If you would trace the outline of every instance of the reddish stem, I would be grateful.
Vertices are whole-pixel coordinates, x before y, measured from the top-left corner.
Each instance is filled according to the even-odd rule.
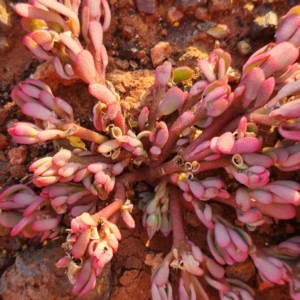
[[[125,202],[126,200],[125,186],[121,183],[122,182],[116,181],[115,188],[114,202],[113,202],[98,212],[93,215],[92,217],[98,221],[103,218],[107,219],[109,218],[120,209]]]
[[[182,208],[180,202],[180,197],[182,197],[181,193],[178,189],[174,187],[170,187],[169,196],[170,196],[170,200],[169,211],[171,216],[172,224],[173,244],[173,248],[179,249],[186,248],[188,244],[184,230],[184,225],[182,215]]]

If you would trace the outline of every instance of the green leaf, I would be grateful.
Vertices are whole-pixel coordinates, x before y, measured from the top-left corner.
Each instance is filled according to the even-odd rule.
[[[179,67],[174,70],[173,77],[173,81],[176,83],[191,79],[193,77],[194,73],[192,69],[188,67]]]

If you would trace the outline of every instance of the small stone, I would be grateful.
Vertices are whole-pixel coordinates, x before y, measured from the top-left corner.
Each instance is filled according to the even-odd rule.
[[[198,4],[206,4],[207,2],[207,0],[176,0],[178,4],[182,6],[184,8],[186,8],[194,6]]]
[[[9,141],[8,137],[3,134],[0,133],[0,149],[6,149],[9,145]]]
[[[129,62],[127,60],[115,59],[115,63],[118,68],[122,70],[127,70],[129,67]]]
[[[201,222],[196,215],[196,214],[189,211],[188,211],[184,214],[184,218],[187,223],[193,227],[197,227],[201,226],[202,223]]]
[[[122,285],[125,286],[130,285],[138,275],[140,271],[138,270],[131,270],[129,271],[125,271],[123,275],[121,276],[119,280]]]
[[[21,145],[21,146],[13,148],[8,151],[8,155],[10,160],[10,163],[13,165],[18,165],[24,163],[25,159],[26,161],[27,152],[27,148],[25,145]]]
[[[4,108],[0,108],[0,126],[4,125],[4,124],[9,113],[9,111],[8,110]],[[7,92],[3,93],[6,94],[6,93]],[[5,98],[5,95],[4,96]]]
[[[208,9],[204,7],[198,7],[195,12],[195,17],[200,20],[205,21],[206,21],[210,20],[210,16],[208,12]]]
[[[20,238],[16,236],[1,236],[0,239],[0,249],[3,250],[3,249],[11,251],[16,251],[21,249],[22,248],[22,244]],[[9,230],[10,232],[10,229]]]
[[[130,59],[129,64],[133,69],[139,68],[138,67],[138,65],[135,61],[131,60]]]
[[[179,10],[175,7],[173,7],[168,11],[167,16],[168,22],[172,24],[179,21],[183,18],[184,14]]]
[[[11,165],[9,172],[10,171],[12,177],[17,178],[21,178],[25,176],[26,174],[26,167],[23,165]]]
[[[274,287],[274,283],[268,282],[264,282],[259,275],[260,274],[257,274],[256,279],[258,287],[258,291],[262,291],[266,289],[268,289]]]
[[[253,263],[250,259],[247,259],[247,260],[241,263],[230,265],[226,266],[225,270],[227,277],[238,279],[242,279],[241,280],[246,282],[250,280],[254,275],[255,277],[256,269]]]
[[[254,9],[253,15],[254,19],[252,24],[251,27],[250,33],[253,38],[255,38],[259,36],[273,36],[275,32],[275,29],[278,23],[278,17],[276,12],[272,10],[271,9],[268,5],[261,5]]]
[[[128,38],[129,39],[133,38],[135,35],[135,31],[133,27],[129,25],[125,25],[123,29],[123,32],[124,36]]]
[[[150,14],[154,14],[155,12],[155,0],[136,0],[137,8],[139,12],[142,12]]]
[[[245,55],[247,55],[251,53],[252,51],[252,49],[249,39],[245,39],[245,40],[238,41],[237,44],[237,48],[240,54]]]
[[[161,36],[164,37],[165,37],[169,34],[168,33],[167,29],[163,29],[161,32]]]
[[[286,224],[285,227],[285,232],[291,234],[289,233],[294,233],[295,232],[295,228],[290,224]]]
[[[142,260],[134,256],[129,256],[126,261],[125,268],[128,270],[135,269],[140,270],[142,267]]]
[[[7,228],[1,225],[0,226],[0,237],[5,237],[9,235],[11,230],[11,228]]]
[[[253,14],[254,7],[255,7],[253,3],[246,3],[243,7],[244,13],[247,17],[248,16]]]
[[[163,61],[171,56],[172,50],[170,44],[167,42],[162,42],[162,41],[157,44],[151,49],[151,56],[152,62],[154,67],[156,67],[162,63],[163,63]]]
[[[223,11],[228,10],[232,8],[232,5],[233,1],[231,0],[210,0],[209,5],[209,10],[210,12]]]
[[[139,50],[138,52],[137,50],[136,57],[137,59],[141,59],[146,57],[147,55],[146,51],[144,50]]]

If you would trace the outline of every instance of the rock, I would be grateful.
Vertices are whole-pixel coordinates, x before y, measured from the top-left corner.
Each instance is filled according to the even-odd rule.
[[[15,178],[21,178],[25,176],[27,172],[27,170],[25,166],[23,165],[11,165],[9,171],[10,172],[12,177]]]
[[[226,266],[225,270],[226,272],[226,276],[232,278],[239,279],[246,282],[250,280],[256,273],[256,271],[255,267],[253,263],[250,259],[248,259],[242,263],[231,265]]]
[[[151,49],[151,56],[152,62],[154,67],[156,67],[162,63],[163,61],[171,56],[172,50],[170,45],[168,42],[164,42],[162,41],[157,44]]]
[[[184,14],[179,10],[175,7],[170,8],[167,14],[167,18],[169,23],[172,24],[179,21],[183,18]]]
[[[259,36],[273,36],[278,22],[278,18],[277,13],[272,10],[271,9],[268,5],[261,5],[254,9],[253,14],[254,19],[252,24],[251,27],[250,33],[253,38],[255,38]]]
[[[126,271],[127,275],[126,274],[127,278],[126,282],[129,285],[119,287],[114,290],[111,296],[110,300],[120,300],[118,299],[127,300],[134,300],[132,299],[146,300],[151,299],[151,278],[150,274],[149,274],[144,271],[139,272],[138,270],[133,270],[135,271]]]
[[[129,67],[129,62],[126,60],[122,60],[118,58],[116,60],[115,58],[115,63],[118,68],[122,70],[127,70]]]
[[[123,29],[123,32],[124,36],[128,38],[129,39],[133,38],[135,35],[135,31],[133,27],[128,25],[125,25]]]
[[[198,4],[206,4],[207,2],[207,0],[177,0],[177,3],[183,7],[183,8],[187,8]]]
[[[9,111],[8,110],[4,108],[0,108],[0,126],[3,126],[9,113]],[[1,49],[1,45],[0,47]]]
[[[13,165],[19,165],[25,162],[27,153],[27,148],[25,145],[21,145],[21,146],[13,148],[8,151],[8,155],[10,160],[10,163]]]
[[[8,137],[1,133],[0,134],[0,149],[6,149],[9,145],[9,141]]]
[[[200,20],[205,21],[211,20],[210,19],[210,15],[209,17],[208,9],[204,7],[198,7],[195,12],[195,17]]]
[[[238,41],[237,44],[237,48],[240,54],[245,55],[247,55],[251,53],[252,51],[252,49],[249,39],[245,39],[245,40]]]
[[[129,256],[126,261],[125,268],[128,270],[135,269],[140,270],[142,267],[142,260],[134,256]]]
[[[67,277],[65,270],[57,268],[55,264],[59,259],[65,255],[64,251],[60,245],[65,241],[62,239],[58,239],[54,241],[49,241],[46,246],[32,246],[19,254],[16,258],[14,265],[7,269],[2,276],[0,286],[0,294],[3,300],[8,300],[15,299],[24,300],[28,299],[35,300],[41,299],[54,300],[77,300],[83,299],[72,294],[72,286]],[[112,279],[111,280],[110,266],[106,266],[102,273],[97,279],[96,287],[89,294],[85,296],[84,300],[102,300],[109,299],[111,291]]]
[[[17,236],[0,236],[0,250],[16,251],[21,249],[22,247],[22,243],[19,237]],[[9,231],[10,233],[10,228]]]
[[[123,276],[120,277],[120,283],[124,286],[130,285],[133,281],[138,275],[140,271],[138,270],[132,270],[128,271],[125,271],[123,275]]]
[[[137,8],[139,12],[142,12],[150,14],[154,14],[155,12],[155,0],[136,0]]]
[[[232,8],[232,0],[210,0],[209,3],[209,10],[210,12],[223,11],[227,10]]]

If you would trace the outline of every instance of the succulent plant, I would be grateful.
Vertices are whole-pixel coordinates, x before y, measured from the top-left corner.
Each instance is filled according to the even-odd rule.
[[[66,255],[56,263],[57,267],[67,268],[67,274],[73,286],[73,293],[83,296],[95,287],[97,277],[118,249],[121,234],[116,224],[121,217],[129,228],[135,227],[131,212],[137,199],[126,199],[126,188],[142,181],[148,187],[139,193],[139,206],[143,213],[143,225],[147,230],[149,241],[160,230],[165,237],[172,232],[173,247],[152,273],[152,299],[173,299],[172,286],[169,281],[170,267],[180,270],[179,299],[209,299],[198,278],[202,275],[207,283],[219,291],[220,299],[254,299],[254,290],[242,281],[225,277],[224,266],[242,262],[250,257],[264,281],[280,284],[289,283],[292,299],[300,299],[300,237],[295,237],[269,248],[261,248],[254,244],[250,233],[258,226],[276,219],[286,220],[294,218],[300,201],[300,183],[290,180],[272,180],[271,166],[283,171],[300,170],[300,68],[298,63],[300,42],[300,6],[293,7],[280,21],[274,41],[255,52],[244,65],[240,82],[233,91],[229,83],[231,55],[220,48],[212,51],[207,60],[201,59],[198,63],[202,77],[194,81],[188,92],[179,88],[181,82],[194,76],[193,70],[187,67],[172,69],[171,63],[166,62],[155,70],[155,82],[149,91],[152,101],[151,106],[142,108],[137,119],[129,124],[114,88],[105,79],[108,58],[103,42],[103,33],[108,29],[111,17],[107,0],[87,0],[82,3],[80,22],[78,16],[80,1],[37,0],[15,5],[14,9],[21,17],[23,28],[28,32],[24,38],[24,45],[40,59],[51,61],[59,75],[65,79],[77,78],[87,83],[89,93],[98,100],[92,112],[94,131],[76,124],[72,107],[67,101],[55,96],[47,85],[39,80],[28,78],[13,89],[11,97],[25,115],[33,118],[35,122],[16,122],[9,130],[14,142],[24,144],[40,143],[51,140],[75,137],[91,142],[90,152],[80,149],[60,149],[54,156],[41,158],[33,162],[28,170],[34,173],[31,183],[12,185],[0,194],[0,224],[11,229],[11,235],[22,235],[26,238],[43,241],[61,235],[63,215],[67,215],[72,219],[64,247]],[[207,243],[211,254],[204,254],[200,247],[187,239],[183,227],[182,206],[193,212],[207,229]],[[215,211],[214,202],[229,206],[236,210],[236,217],[246,228],[238,227]],[[262,125],[278,130],[278,139],[274,145],[265,146],[265,137],[260,129]],[[204,171],[224,169],[236,188],[229,188],[221,176],[203,178]],[[98,211],[99,201],[106,201],[108,206]]]

